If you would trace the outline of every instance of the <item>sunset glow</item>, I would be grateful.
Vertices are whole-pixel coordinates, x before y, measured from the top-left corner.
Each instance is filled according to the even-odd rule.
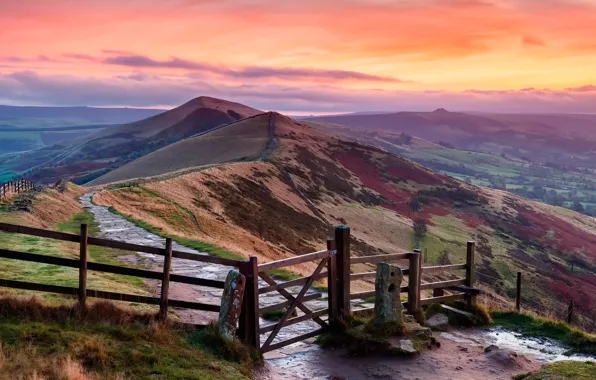
[[[375,110],[425,109],[443,105],[464,110],[515,111],[522,106],[533,111],[596,112],[596,40],[596,1],[530,0],[341,0],[295,1],[247,0],[159,1],[155,0],[17,1],[0,0],[0,104],[173,106],[201,94],[222,97],[263,108],[293,112],[337,112]]]

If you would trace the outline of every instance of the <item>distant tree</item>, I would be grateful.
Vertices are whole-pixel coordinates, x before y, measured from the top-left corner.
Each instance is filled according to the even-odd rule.
[[[408,204],[409,207],[411,211],[415,213],[421,210],[422,206],[422,205],[418,199],[416,198],[412,198]]]
[[[428,231],[428,229],[425,221],[421,219],[414,221],[414,225],[413,227],[415,236],[417,239],[421,239],[425,236]]]
[[[572,204],[571,209],[573,210],[582,213],[585,211],[584,208],[584,207],[580,202],[576,201]]]
[[[442,251],[439,254],[437,261],[438,265],[451,265],[452,263],[449,257],[449,253],[446,249]]]
[[[404,145],[410,145],[412,141],[412,136],[402,132],[397,140],[398,143]]]

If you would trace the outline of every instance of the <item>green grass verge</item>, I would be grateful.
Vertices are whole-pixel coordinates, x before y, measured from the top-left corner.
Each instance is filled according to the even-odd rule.
[[[536,372],[513,376],[514,380],[584,380],[591,380],[596,379],[596,364],[592,362],[564,361],[560,361],[545,366]]]
[[[165,238],[170,238],[179,244],[202,252],[206,252],[218,257],[235,260],[246,260],[244,257],[238,254],[227,250],[212,244],[182,237],[166,233],[162,230],[146,222],[121,213],[116,208],[109,206],[109,211],[124,218],[130,222],[150,232]]]
[[[13,374],[19,378],[33,378],[33,373],[52,377],[58,362],[68,357],[82,364],[84,370],[103,379],[123,378],[128,379],[248,379],[247,366],[242,363],[223,360],[217,355],[204,351],[201,337],[181,331],[161,331],[150,326],[139,324],[114,326],[103,323],[85,323],[38,321],[23,321],[19,319],[0,319],[0,336],[3,352],[6,359],[0,367],[2,373],[9,376]]]
[[[573,327],[564,322],[550,319],[542,318],[523,313],[518,313],[510,311],[498,311],[492,313],[494,325],[503,327],[507,329],[521,333],[528,336],[540,337],[554,339],[571,348],[569,354],[574,353],[596,355],[596,335],[589,334]]]

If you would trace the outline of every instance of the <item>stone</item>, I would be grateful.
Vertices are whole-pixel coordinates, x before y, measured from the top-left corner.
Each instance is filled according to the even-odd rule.
[[[399,348],[405,353],[410,354],[414,354],[418,353],[413,343],[410,339],[402,339],[400,342]]]
[[[430,328],[424,327],[416,323],[405,323],[406,331],[406,335],[413,338],[421,339],[425,341],[430,340],[432,336],[432,332]]]
[[[444,331],[448,330],[449,324],[449,318],[445,315],[440,313],[434,315],[426,320],[425,325],[433,330]]]
[[[399,325],[403,324],[403,308],[400,296],[400,290],[403,277],[401,269],[397,266],[381,262],[377,266],[375,285],[375,322],[380,323],[392,322]]]
[[[226,339],[233,340],[235,336],[241,309],[246,281],[245,276],[240,273],[236,270],[230,270],[226,278],[224,289],[221,300],[221,306],[218,321],[218,330],[220,335]]]

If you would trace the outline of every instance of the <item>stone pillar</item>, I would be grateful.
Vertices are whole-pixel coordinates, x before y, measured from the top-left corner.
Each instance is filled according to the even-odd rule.
[[[384,323],[387,322],[395,322],[398,324],[403,324],[403,308],[400,296],[400,291],[403,275],[401,269],[397,266],[382,262],[377,265],[375,288],[375,321]]]
[[[234,339],[237,327],[244,295],[244,291],[246,283],[246,279],[244,275],[235,270],[231,270],[227,275],[221,301],[221,307],[218,320],[218,330],[221,336],[230,340]]]

